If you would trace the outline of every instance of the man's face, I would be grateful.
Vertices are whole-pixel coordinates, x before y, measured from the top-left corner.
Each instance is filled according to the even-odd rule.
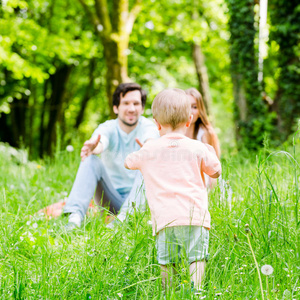
[[[114,113],[118,115],[119,120],[125,125],[130,127],[136,125],[140,116],[143,112],[144,110],[142,106],[141,95],[140,91],[136,90],[132,91],[130,91],[126,93],[124,97],[120,94],[120,103],[118,107],[117,106],[113,106]]]

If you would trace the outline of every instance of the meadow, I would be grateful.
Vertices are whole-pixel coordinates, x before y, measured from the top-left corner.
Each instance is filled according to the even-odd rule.
[[[262,299],[300,299],[300,241],[299,191],[300,181],[300,155],[299,138],[279,151],[271,151],[266,148],[256,154],[243,152],[224,156],[222,160],[223,172],[222,176],[224,180],[209,194],[209,204],[212,220],[212,227],[210,231],[210,257],[207,264],[203,289],[199,295],[192,295],[185,265],[179,266],[177,284],[166,298],[161,288],[160,269],[156,259],[155,241],[151,231],[149,211],[136,213],[128,220],[113,230],[106,227],[104,222],[105,214],[90,215],[86,217],[84,226],[70,233],[65,230],[66,218],[62,216],[56,219],[48,219],[43,215],[37,214],[38,210],[52,203],[64,200],[70,191],[79,163],[79,146],[72,153],[65,150],[57,151],[54,159],[35,162],[28,160],[26,150],[18,151],[0,143],[0,231],[1,236],[0,259],[0,299]],[[263,265],[272,265],[273,272],[267,276],[260,271]]]

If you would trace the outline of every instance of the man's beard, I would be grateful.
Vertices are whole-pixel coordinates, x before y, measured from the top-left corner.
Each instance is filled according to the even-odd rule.
[[[119,118],[121,122],[125,125],[130,127],[134,126],[138,123],[139,119],[137,118],[136,122],[132,123],[128,123],[124,120],[120,118]]]

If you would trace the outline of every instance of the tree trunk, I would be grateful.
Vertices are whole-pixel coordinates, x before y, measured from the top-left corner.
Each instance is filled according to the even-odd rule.
[[[14,98],[14,99],[10,106],[11,108],[11,114],[10,114],[12,126],[13,138],[19,148],[21,146],[26,146],[26,131],[27,133],[26,124],[26,118],[28,107],[28,97],[23,95],[22,99],[18,99]]]
[[[227,0],[229,16],[229,26],[231,34],[230,41],[231,72],[234,90],[235,110],[236,138],[237,136],[238,147],[245,147],[250,150],[255,150],[259,148],[263,145],[265,134],[268,134],[270,130],[270,119],[267,114],[267,106],[261,94],[262,90],[262,83],[258,82],[258,72],[257,55],[255,43],[257,32],[255,25],[254,2],[246,0],[237,1],[231,0]]]
[[[208,115],[210,115],[211,111],[212,101],[210,92],[209,87],[209,82],[207,70],[205,63],[205,58],[200,45],[194,44],[193,45],[193,58],[199,83],[199,88],[203,98]]]
[[[64,93],[66,88],[66,84],[70,74],[71,70],[71,66],[64,65],[64,66],[58,69],[56,73],[50,76],[50,80],[52,89],[52,93],[51,95],[50,102],[49,121],[47,127],[47,133],[45,143],[45,149],[47,154],[50,155],[52,154],[52,147],[55,142],[56,137],[55,130],[55,125],[61,113],[61,110],[64,98]]]
[[[0,139],[2,142],[6,142],[10,144],[11,146],[16,147],[17,147],[16,141],[13,139],[13,135],[10,117],[12,117],[8,114],[6,114],[2,112],[0,115],[0,129],[1,127],[0,134]]]
[[[48,106],[49,98],[48,100],[47,92],[49,83],[49,79],[45,81],[44,86],[44,99],[41,112],[40,122],[40,126],[39,151],[39,156],[42,157],[44,153],[45,134],[45,125],[44,127],[45,119],[45,113]]]
[[[106,78],[106,89],[108,100],[110,107],[110,113],[111,117],[116,117],[112,109],[112,97],[114,92],[116,88],[119,84],[124,82],[128,82],[129,80],[127,73],[127,56],[123,54],[128,47],[128,39],[126,43],[122,43],[110,40],[111,41],[103,41],[104,49],[104,55],[106,62],[107,67]]]
[[[236,141],[240,141],[242,137],[240,133],[240,124],[243,123],[247,122],[247,117],[248,113],[247,102],[245,93],[245,89],[243,85],[242,75],[237,73],[232,73],[233,90],[234,96],[234,101],[235,105],[234,109],[236,117],[235,118],[235,125]]]
[[[106,89],[111,117],[115,116],[112,106],[112,96],[117,86],[123,82],[129,81],[127,72],[128,66],[127,55],[126,50],[128,49],[129,37],[131,33],[134,22],[141,9],[141,0],[135,0],[130,11],[129,8],[129,0],[114,0],[109,7],[107,0],[94,0],[94,5],[93,10],[86,4],[85,0],[78,0],[81,4],[86,12],[91,24],[94,26],[96,34],[101,40],[104,47],[104,56],[107,68],[106,77]]]
[[[86,89],[85,93],[80,106],[80,110],[77,116],[76,121],[74,127],[77,128],[79,127],[83,120],[85,110],[87,106],[87,104],[90,98],[91,93],[93,89],[94,78],[94,74],[96,63],[95,59],[91,59],[90,63],[89,78],[89,82]]]

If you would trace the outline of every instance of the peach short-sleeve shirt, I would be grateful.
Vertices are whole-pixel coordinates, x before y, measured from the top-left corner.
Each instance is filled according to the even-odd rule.
[[[125,161],[128,167],[134,170],[139,169],[143,175],[146,189],[146,194],[152,217],[153,234],[155,234],[165,227],[188,225],[203,226],[210,229],[210,215],[208,209],[208,197],[203,172],[211,176],[222,169],[220,162],[215,154],[209,151],[205,144],[199,141],[190,139],[181,134],[175,133],[171,133],[165,135],[158,139],[148,141],[139,151],[129,154]]]

